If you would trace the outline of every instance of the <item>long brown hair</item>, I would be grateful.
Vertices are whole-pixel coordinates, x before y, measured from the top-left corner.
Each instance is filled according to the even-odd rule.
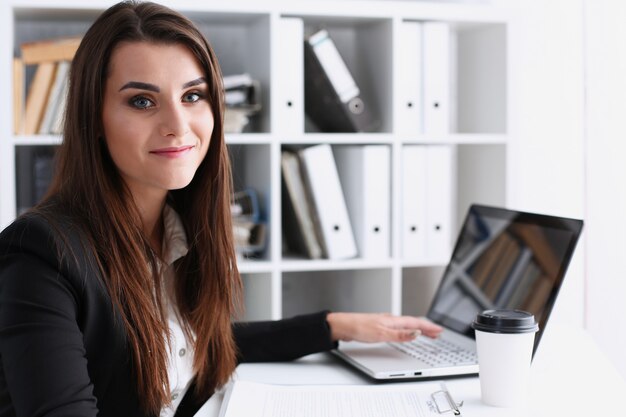
[[[111,53],[121,41],[182,44],[192,52],[204,70],[209,89],[209,98],[215,122],[208,151],[189,186],[169,193],[168,201],[182,218],[189,243],[189,253],[176,263],[175,297],[186,335],[194,334],[196,385],[199,396],[206,398],[218,387],[226,383],[236,365],[236,347],[232,338],[231,320],[237,309],[241,288],[234,250],[230,215],[231,181],[230,163],[223,133],[223,89],[220,70],[214,53],[207,41],[190,20],[163,6],[148,2],[124,1],[104,11],[86,33],[72,63],[62,145],[57,156],[57,168],[49,194],[72,216],[87,233],[113,304],[125,327],[136,374],[138,394],[146,411],[158,414],[163,405],[169,402],[169,387],[167,374],[168,328],[163,306],[155,258],[141,229],[138,211],[106,148],[102,124],[103,98]]]

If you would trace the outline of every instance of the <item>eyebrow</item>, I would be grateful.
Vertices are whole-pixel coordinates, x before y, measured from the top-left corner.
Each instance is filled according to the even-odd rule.
[[[130,81],[123,85],[119,90],[120,91],[131,88],[146,90],[151,91],[158,93],[160,92],[160,88],[153,84],[143,82],[135,81]],[[181,88],[187,88],[205,83],[206,83],[205,77],[199,77],[199,78],[189,81],[183,84]]]

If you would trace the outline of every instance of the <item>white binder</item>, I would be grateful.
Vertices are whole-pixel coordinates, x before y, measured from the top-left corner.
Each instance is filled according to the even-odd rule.
[[[409,21],[400,23],[396,66],[397,70],[395,81],[398,103],[396,123],[396,133],[412,135],[423,133],[423,99],[422,76],[422,23]]]
[[[428,260],[437,263],[448,263],[452,248],[452,226],[453,220],[452,209],[455,204],[453,200],[453,191],[455,174],[454,167],[454,148],[449,145],[426,146],[426,164],[427,194],[425,199],[427,224],[426,235]]]
[[[402,257],[406,260],[426,260],[427,256],[426,249],[426,204],[427,188],[426,165],[426,146],[407,145],[402,148],[401,183],[401,219]]]
[[[275,64],[272,72],[275,77],[272,85],[276,92],[275,108],[278,115],[272,119],[276,121],[272,131],[282,134],[293,135],[303,134],[304,130],[304,51],[303,47],[304,31],[303,21],[299,18],[282,17],[277,20],[276,30],[277,34],[276,38],[278,47],[275,54]]]
[[[454,149],[447,145],[408,145],[403,147],[402,154],[402,257],[406,260],[414,260],[432,263],[447,263],[452,247],[452,230],[453,218],[452,214],[454,185]]]
[[[326,257],[330,259],[345,259],[357,256],[357,250],[351,225],[332,150],[329,144],[323,144],[301,149],[299,153],[306,179],[305,179],[315,211],[315,220]]]
[[[391,179],[390,149],[387,145],[350,145],[348,146],[337,146],[333,148],[340,180],[343,190],[349,215],[360,257],[366,259],[381,259],[388,258],[390,254],[390,221]]]
[[[450,84],[451,80],[450,55],[450,29],[447,23],[437,22],[424,22],[423,27],[423,90],[424,94],[423,109],[424,118],[423,123],[425,134],[444,134],[449,133],[451,108],[451,91]]]

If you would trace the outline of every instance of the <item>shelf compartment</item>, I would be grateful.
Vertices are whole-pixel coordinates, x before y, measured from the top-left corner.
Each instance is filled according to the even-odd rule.
[[[322,310],[357,312],[391,312],[391,269],[379,268],[380,269],[354,270],[307,271],[283,273],[282,284],[282,295],[283,317],[289,317],[299,314],[311,313]]]
[[[392,20],[379,18],[323,16],[295,16],[302,18],[304,23],[304,32],[306,38],[321,29],[326,29],[360,90],[359,96],[370,109],[373,119],[378,120],[378,126],[372,132],[391,132],[392,128],[392,84],[392,58],[391,54],[392,34]],[[318,128],[305,116],[305,132],[319,132]]]
[[[507,200],[506,186],[507,180],[507,147],[503,144],[485,145],[457,145],[457,169],[456,178],[457,186],[455,232],[459,229],[471,204],[475,203],[479,204],[505,207]]]
[[[244,128],[244,132],[268,133],[270,129],[270,42],[270,13],[182,12],[198,26],[208,40],[217,55],[223,75],[247,73],[260,83],[260,97],[261,111],[250,118],[250,123]],[[38,9],[18,8],[14,10],[14,55],[18,57],[21,43],[70,36],[82,36],[102,11],[94,9],[38,8]],[[25,77],[27,88],[34,74],[34,66],[27,66]]]
[[[437,266],[435,267],[407,267],[402,269],[402,314],[416,316],[425,316],[437,289],[445,268],[444,266]]]
[[[507,58],[507,32],[505,23],[447,22],[405,20],[400,23],[395,44],[397,48],[395,89],[398,99],[395,131],[400,134],[411,133],[444,136],[448,134],[507,134],[508,105],[507,82],[508,77]]]
[[[268,320],[272,319],[272,301],[271,278],[271,273],[243,273],[241,275],[243,286],[243,292],[244,310],[242,315],[238,319],[243,321],[258,320]]]
[[[37,145],[39,146],[16,146],[15,151],[16,183],[16,214],[20,215],[40,201],[51,184],[54,165],[55,146]]]
[[[260,85],[260,99],[261,109],[260,113],[251,117],[248,125],[244,128],[244,132],[266,133],[270,131],[270,118],[271,114],[270,101],[270,15],[266,13],[213,13],[187,12],[186,14],[198,27],[208,40],[215,52],[222,72],[224,76],[236,74],[248,73],[252,79],[259,81]]]
[[[456,63],[455,79],[453,83],[456,87],[456,103],[455,132],[462,133],[507,133],[508,96],[507,91],[507,32],[505,24],[491,23],[487,24],[471,23],[453,25],[456,48],[453,52]]]
[[[259,218],[261,222],[265,224],[265,249],[259,253],[254,255],[249,255],[249,258],[267,260],[271,259],[271,228],[270,224],[271,214],[271,195],[272,191],[271,182],[271,146],[267,144],[251,145],[238,145],[233,144],[228,146],[232,167],[234,192],[250,189],[254,190],[258,199],[259,209]]]

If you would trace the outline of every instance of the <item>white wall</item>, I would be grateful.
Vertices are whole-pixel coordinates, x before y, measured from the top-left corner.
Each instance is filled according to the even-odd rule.
[[[582,0],[503,0],[494,2],[511,9],[514,19],[509,41],[510,48],[511,77],[509,81],[512,107],[510,113],[509,130],[515,135],[511,151],[508,189],[510,206],[519,209],[578,218],[584,218],[583,136],[584,118],[582,26]],[[581,239],[567,274],[550,322],[565,323],[582,326],[584,318],[584,250],[584,239]]]
[[[626,360],[623,354],[626,349],[626,259],[624,255],[626,231],[626,2],[618,0],[495,0],[491,2],[512,9],[517,17],[512,45],[513,79],[520,83],[513,86],[514,101],[512,130],[517,133],[509,181],[510,201],[516,207],[584,218],[585,226],[583,237],[555,309],[553,321],[584,326],[626,379]]]
[[[623,354],[626,350],[626,238],[626,2],[619,0],[585,0],[586,31],[586,88],[587,106],[586,174],[587,263],[586,267],[587,287],[587,305],[586,326],[600,346],[617,366],[622,376],[626,377],[626,360]]]

